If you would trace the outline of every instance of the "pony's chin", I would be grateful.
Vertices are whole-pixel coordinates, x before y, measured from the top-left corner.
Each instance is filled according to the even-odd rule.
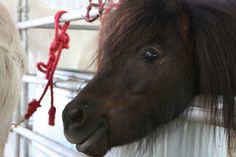
[[[106,127],[102,126],[96,130],[93,134],[86,139],[86,140],[79,144],[76,144],[76,149],[80,152],[81,152],[90,156],[99,157],[104,156],[107,152],[109,150],[108,143],[107,131]]]

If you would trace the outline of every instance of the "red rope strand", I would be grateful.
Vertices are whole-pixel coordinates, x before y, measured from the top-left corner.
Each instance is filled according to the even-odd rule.
[[[28,109],[26,114],[25,115],[25,119],[29,119],[37,109],[37,108],[42,106],[40,104],[49,88],[50,88],[51,102],[51,106],[48,112],[49,116],[49,125],[54,125],[56,109],[54,105],[54,101],[53,82],[53,76],[60,58],[62,50],[64,49],[68,49],[69,47],[69,37],[67,33],[66,32],[70,24],[70,22],[66,22],[62,25],[60,25],[60,17],[66,12],[64,11],[59,11],[55,16],[55,36],[53,41],[51,44],[49,51],[49,59],[47,63],[39,62],[37,65],[38,70],[45,74],[45,76],[48,81],[44,89],[42,94],[39,99],[39,100],[34,99],[33,101],[28,104]]]

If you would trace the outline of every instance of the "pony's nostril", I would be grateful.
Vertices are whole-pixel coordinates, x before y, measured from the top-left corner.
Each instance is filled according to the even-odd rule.
[[[79,124],[83,122],[85,118],[85,114],[84,114],[83,110],[79,109],[80,108],[76,108],[70,111],[70,115],[69,118],[71,122]]]

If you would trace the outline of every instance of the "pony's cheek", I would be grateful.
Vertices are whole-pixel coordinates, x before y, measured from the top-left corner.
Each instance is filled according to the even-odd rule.
[[[112,109],[112,110],[108,111],[107,115],[107,119],[109,124],[109,139],[111,146],[115,146],[123,144],[127,144],[137,140],[141,137],[144,137],[150,132],[154,129],[153,124],[151,123],[149,110],[148,106],[143,105],[141,108],[141,104],[136,104],[138,105],[122,106],[122,105]]]

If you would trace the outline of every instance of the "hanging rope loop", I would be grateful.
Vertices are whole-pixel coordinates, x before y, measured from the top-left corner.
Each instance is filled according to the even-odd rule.
[[[65,49],[69,48],[69,36],[66,32],[70,24],[70,22],[66,22],[62,25],[60,25],[60,17],[67,11],[59,11],[55,16],[55,35],[53,41],[50,46],[49,53],[49,58],[47,64],[40,62],[37,65],[38,70],[45,74],[45,76],[48,81],[39,100],[34,99],[33,101],[28,104],[28,108],[27,112],[24,117],[26,118],[24,119],[29,119],[37,109],[37,108],[41,106],[40,104],[44,97],[48,89],[50,89],[51,101],[51,106],[48,112],[49,116],[49,125],[54,125],[56,110],[56,109],[54,105],[54,101],[53,82],[53,76],[60,58],[61,53],[63,49]]]

